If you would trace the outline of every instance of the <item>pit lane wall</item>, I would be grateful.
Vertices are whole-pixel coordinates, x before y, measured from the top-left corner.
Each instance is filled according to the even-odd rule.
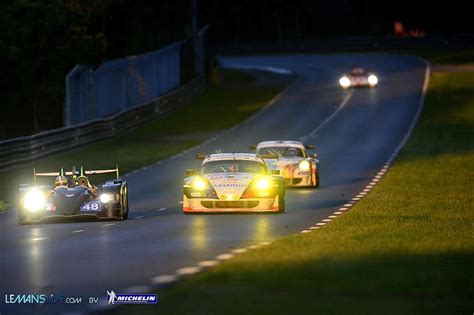
[[[194,98],[203,92],[205,85],[205,78],[203,74],[191,80],[187,83],[149,102],[138,105],[130,109],[126,110],[105,118],[99,118],[69,127],[60,128],[40,133],[30,136],[21,137],[0,141],[0,171],[10,169],[27,162],[56,153],[71,149],[94,142],[111,138],[116,136],[134,127],[156,118],[163,116]]]

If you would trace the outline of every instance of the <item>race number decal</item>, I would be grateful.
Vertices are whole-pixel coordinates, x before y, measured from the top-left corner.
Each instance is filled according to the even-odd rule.
[[[87,203],[83,205],[82,205],[80,210],[85,212],[92,211],[101,211],[101,206],[100,202],[96,201],[92,201]]]

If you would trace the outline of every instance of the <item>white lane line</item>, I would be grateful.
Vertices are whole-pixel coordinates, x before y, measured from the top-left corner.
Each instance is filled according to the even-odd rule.
[[[162,276],[157,276],[153,278],[152,278],[151,282],[154,284],[164,284],[173,282],[177,280],[178,280],[178,276],[174,275],[160,275]]]
[[[378,182],[381,180],[379,178],[375,178],[371,181],[374,182]]]
[[[143,216],[138,216],[133,219],[141,219],[145,217]]]
[[[183,201],[179,201],[178,204],[183,204]]]
[[[39,237],[35,238],[32,238],[31,241],[35,241],[34,242],[43,240],[47,239],[44,237]]]
[[[228,254],[223,254],[216,256],[216,259],[219,260],[227,260],[233,258],[234,256],[233,254],[227,253]]]
[[[369,192],[372,190],[368,188],[365,188],[365,189],[361,191],[365,192]]]
[[[344,204],[343,207],[350,207],[354,204],[351,203],[347,203],[349,204]]]
[[[80,233],[85,231],[86,230],[79,229],[77,230],[72,231],[72,233]]]
[[[158,211],[163,211],[167,209],[165,208],[162,208],[158,209]]]
[[[342,207],[337,210],[341,211],[345,211],[349,209],[348,207]]]
[[[361,199],[362,198],[357,197],[353,197],[355,198],[352,198],[352,200],[357,201]]]
[[[267,246],[271,244],[273,242],[269,241],[263,241],[265,242],[261,242],[260,245],[263,246]]]
[[[203,268],[216,266],[217,265],[219,264],[219,261],[215,260],[204,260],[206,261],[202,261],[198,263],[198,266]]]
[[[312,231],[310,230],[303,230],[299,233],[306,234],[304,233],[309,233]]]
[[[333,220],[331,219],[323,219],[322,222],[330,222]]]
[[[312,230],[318,229],[321,227],[315,226],[313,226],[308,229]]]
[[[318,226],[323,226],[327,224],[325,223],[321,222],[316,224]]]
[[[104,226],[112,226],[116,224],[114,223],[106,223],[108,224],[104,224]]]
[[[260,245],[252,245],[247,248],[249,249],[257,249],[261,247]]]
[[[335,111],[321,123],[318,127],[313,130],[308,134],[307,135],[300,138],[301,140],[305,140],[316,135],[319,130],[321,129],[341,111],[345,106],[350,99],[354,91],[355,90],[351,90],[350,92],[345,95],[342,101]]]
[[[232,250],[232,253],[237,254],[245,253],[247,250],[246,248],[240,248]]]
[[[331,215],[327,217],[333,219],[336,218],[338,217],[336,215]]]
[[[345,213],[341,211],[337,211],[335,212],[334,213],[334,214],[339,215]]]
[[[365,197],[366,193],[361,193],[355,197],[360,198],[361,198]]]
[[[190,275],[195,274],[201,271],[203,269],[200,267],[185,267],[177,270],[176,273],[178,275]]]

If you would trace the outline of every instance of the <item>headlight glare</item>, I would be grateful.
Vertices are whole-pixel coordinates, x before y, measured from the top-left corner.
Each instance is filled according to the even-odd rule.
[[[345,88],[350,86],[351,82],[349,78],[346,76],[344,76],[340,78],[339,83],[341,86]]]
[[[309,161],[305,160],[301,160],[303,161],[300,161],[299,165],[299,169],[302,171],[307,171],[309,170],[311,166]]]
[[[45,196],[43,192],[38,190],[34,190],[27,192],[25,196],[23,202],[25,208],[31,211],[35,211],[45,207],[46,201],[46,200]]]
[[[108,193],[104,193],[100,195],[100,201],[103,203],[108,203],[112,201],[113,199],[113,195]]]
[[[378,78],[374,75],[369,75],[368,80],[369,84],[372,85],[376,85],[378,82]]]
[[[197,190],[201,191],[205,189],[207,186],[206,182],[202,179],[200,178],[196,178],[192,183],[192,187]]]
[[[257,188],[261,190],[267,190],[270,186],[270,181],[266,178],[260,178],[256,183]]]

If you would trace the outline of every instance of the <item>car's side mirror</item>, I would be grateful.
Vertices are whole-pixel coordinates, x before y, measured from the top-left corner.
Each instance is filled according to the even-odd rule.
[[[257,146],[255,145],[251,145],[250,144],[249,149],[254,150],[256,150]]]
[[[317,153],[313,153],[315,154],[311,154],[311,157],[316,158],[319,156]]]
[[[192,176],[195,175],[196,171],[193,169],[187,169],[186,171],[186,175],[188,176]]]
[[[274,175],[280,175],[280,170],[271,170],[271,174]]]

